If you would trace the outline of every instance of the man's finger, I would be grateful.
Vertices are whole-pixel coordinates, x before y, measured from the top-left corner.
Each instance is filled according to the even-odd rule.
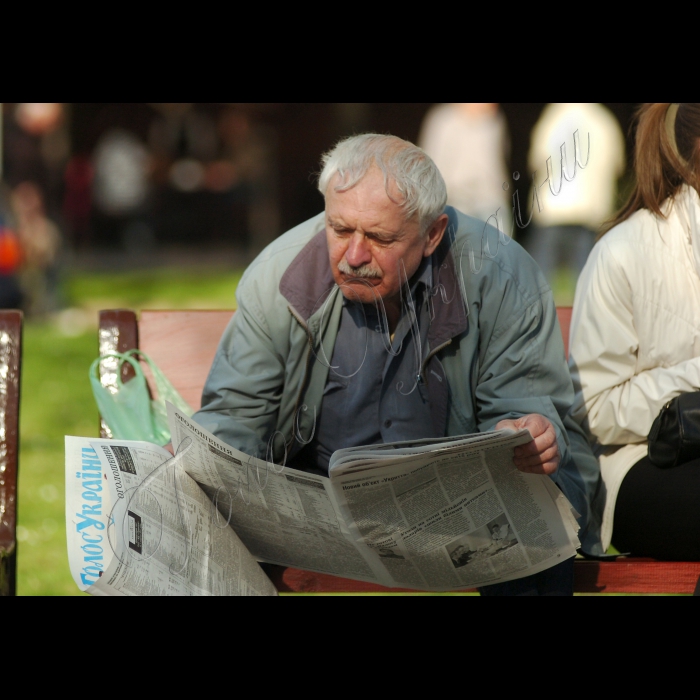
[[[541,454],[552,447],[557,445],[555,433],[554,435],[553,431],[550,433],[545,433],[527,443],[518,446],[514,448],[514,457],[527,457],[532,455]]]
[[[519,429],[527,428],[533,437],[536,438],[545,433],[549,430],[553,431],[553,427],[550,421],[543,416],[536,414],[529,414],[516,421],[518,425]]]
[[[515,456],[513,462],[518,469],[525,467],[534,467],[551,462],[558,461],[559,452],[558,448],[555,444],[544,452],[529,456]]]
[[[496,429],[509,429],[513,430],[528,429],[533,439],[526,444],[517,446],[513,452],[513,464],[519,470],[526,473],[550,475],[556,472],[561,460],[555,430],[551,422],[546,418],[538,414],[530,414],[515,420],[508,419],[501,421],[496,425]]]
[[[499,422],[495,427],[496,430],[504,429],[508,429],[516,431],[524,429],[528,429],[533,438],[537,437],[543,434],[549,429],[553,430],[551,422],[543,416],[536,414],[530,414],[516,419],[505,419]]]

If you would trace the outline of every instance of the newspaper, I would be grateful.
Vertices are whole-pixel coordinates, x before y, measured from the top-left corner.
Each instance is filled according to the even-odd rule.
[[[380,584],[387,587],[434,591],[466,589],[532,575],[576,555],[579,527],[570,504],[549,477],[522,473],[512,464],[513,447],[531,441],[530,432],[506,430],[454,438],[388,444],[337,451],[331,459],[329,479],[249,457],[227,445],[169,405],[169,419],[174,446],[192,440],[193,447],[183,458],[183,468],[197,481],[252,554],[261,561]]]
[[[398,588],[431,591],[470,589],[534,574],[574,556],[579,546],[576,513],[549,477],[522,473],[513,466],[513,447],[531,440],[529,432],[504,430],[461,437],[387,444],[336,451],[331,460],[328,478],[256,459],[230,447],[169,404],[168,416],[176,457],[149,443],[73,438],[66,438],[69,553],[74,579],[92,594],[275,594],[255,560]],[[106,519],[89,523],[84,517],[98,517],[84,500],[86,489],[74,476],[87,450],[93,450],[109,488],[110,503],[117,503]],[[88,538],[111,533],[99,564],[86,558]]]
[[[81,590],[96,595],[277,595],[276,589],[230,527],[211,518],[212,504],[198,485],[182,468],[180,462],[187,450],[186,445],[180,456],[173,458],[164,448],[145,442],[91,439],[67,436],[65,440],[66,456],[66,512],[69,564],[74,579]]]

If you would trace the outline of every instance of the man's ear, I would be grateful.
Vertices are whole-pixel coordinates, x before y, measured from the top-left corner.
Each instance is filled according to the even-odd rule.
[[[447,214],[442,214],[430,227],[426,235],[426,242],[424,250],[424,257],[429,257],[438,247],[443,237],[447,227],[449,219]]]

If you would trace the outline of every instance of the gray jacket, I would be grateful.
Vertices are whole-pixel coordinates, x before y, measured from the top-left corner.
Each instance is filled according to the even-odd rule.
[[[430,401],[432,420],[440,435],[453,436],[490,430],[501,420],[536,413],[546,416],[555,426],[562,462],[553,478],[580,515],[582,549],[599,555],[599,467],[579,426],[567,416],[574,395],[551,291],[535,263],[515,242],[500,236],[498,231],[447,206],[450,225],[433,259],[433,315],[421,370]],[[294,455],[313,434],[316,411],[320,410],[342,308],[342,296],[332,277],[324,229],[324,215],[319,215],[286,233],[266,248],[248,268],[237,289],[238,309],[223,336],[203,392],[202,407],[194,419],[229,444],[245,453],[279,462]]]

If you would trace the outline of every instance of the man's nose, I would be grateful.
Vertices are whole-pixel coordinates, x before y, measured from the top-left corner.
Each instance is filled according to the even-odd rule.
[[[355,233],[352,237],[350,241],[346,252],[345,257],[349,265],[354,268],[358,268],[371,262],[372,256],[367,240],[363,234],[359,233]]]

